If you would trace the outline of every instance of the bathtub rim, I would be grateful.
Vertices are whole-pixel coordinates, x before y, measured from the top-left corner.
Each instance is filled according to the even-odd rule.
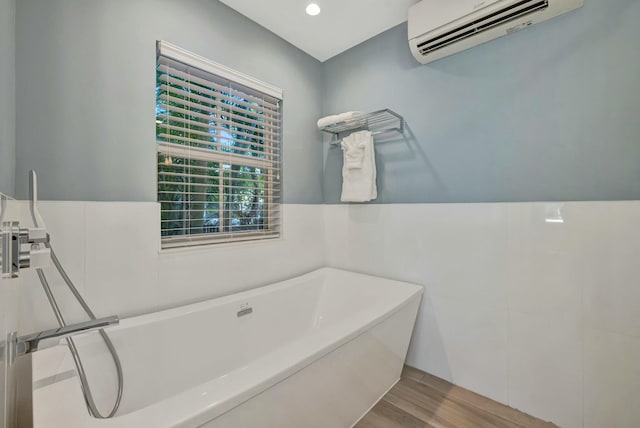
[[[134,327],[142,326],[156,322],[167,320],[228,304],[238,300],[245,300],[258,295],[287,288],[297,283],[318,277],[322,277],[325,273],[332,272],[338,272],[374,278],[379,280],[383,280],[407,286],[414,286],[419,288],[419,293],[422,294],[425,286],[420,284],[349,270],[331,267],[322,267],[299,275],[292,278],[288,278],[278,282],[260,285],[236,293],[223,295],[175,307],[160,309],[156,311],[127,317],[121,319],[118,325],[112,326],[105,329],[108,332],[115,332]],[[60,340],[58,344],[63,344],[64,340]]]

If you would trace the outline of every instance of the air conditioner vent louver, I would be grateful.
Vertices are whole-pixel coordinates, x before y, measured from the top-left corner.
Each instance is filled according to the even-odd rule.
[[[419,52],[423,55],[428,55],[429,53],[478,34],[500,25],[546,9],[549,5],[549,0],[524,0],[484,16],[464,25],[451,30],[422,42],[417,45]]]

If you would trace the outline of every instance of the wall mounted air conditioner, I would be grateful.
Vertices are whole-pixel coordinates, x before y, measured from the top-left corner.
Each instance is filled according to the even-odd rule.
[[[459,52],[502,36],[511,34],[532,25],[578,8],[583,5],[584,0],[423,0],[410,8],[408,23],[409,40],[411,51],[418,61],[425,64]]]

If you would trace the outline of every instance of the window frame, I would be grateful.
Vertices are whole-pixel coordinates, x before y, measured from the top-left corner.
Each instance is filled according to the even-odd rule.
[[[183,170],[192,170],[191,162],[195,160],[219,165],[217,167],[205,166],[206,174],[217,168],[217,177],[219,189],[217,193],[208,191],[214,184],[205,186],[204,195],[217,195],[219,203],[224,207],[227,202],[220,202],[220,198],[227,198],[233,193],[226,193],[230,189],[237,190],[237,185],[223,185],[222,183],[240,182],[247,179],[233,177],[233,173],[244,174],[261,174],[264,178],[263,207],[266,228],[262,229],[234,231],[231,222],[227,231],[212,231],[193,234],[190,226],[186,228],[186,233],[172,236],[165,235],[162,207],[160,231],[162,249],[189,248],[201,246],[240,242],[251,242],[268,241],[280,238],[282,225],[281,201],[282,181],[282,111],[283,93],[281,89],[164,41],[157,41],[156,73],[158,77],[162,59],[184,65],[189,70],[194,69],[216,78],[209,81],[213,88],[220,79],[230,82],[229,90],[233,91],[238,87],[248,90],[249,97],[258,95],[276,100],[275,116],[263,125],[256,123],[256,130],[260,126],[276,127],[268,131],[264,128],[262,140],[263,157],[232,153],[220,150],[224,138],[221,131],[217,137],[218,150],[196,147],[190,137],[172,135],[171,139],[178,140],[183,139],[186,144],[179,144],[161,139],[156,126],[156,186],[158,203],[161,203],[161,179],[162,173],[161,156],[172,157],[166,153],[173,153],[190,162]],[[231,210],[218,210],[218,228],[223,227],[221,222]],[[158,108],[161,104],[160,92],[156,93],[156,125],[158,124]],[[191,189],[194,185],[191,180],[183,185]],[[193,210],[189,199],[188,215],[191,216]],[[232,119],[227,119],[230,126],[234,126],[233,112]],[[193,174],[184,172],[183,176],[191,178]],[[235,165],[242,169],[235,171],[231,167]],[[160,79],[156,76],[156,91]],[[172,194],[185,194],[185,192],[176,191]],[[223,120],[218,112],[218,123]],[[247,172],[244,168],[253,169],[254,172]],[[230,136],[231,141],[239,137]],[[247,98],[237,98],[246,102]],[[190,189],[187,194],[193,194]]]

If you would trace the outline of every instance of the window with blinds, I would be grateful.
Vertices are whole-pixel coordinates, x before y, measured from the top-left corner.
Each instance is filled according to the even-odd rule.
[[[163,248],[190,246],[224,242],[258,240],[278,237],[280,232],[281,110],[282,94],[281,90],[164,42],[158,42],[156,97],[156,126],[158,169],[158,200],[161,205],[161,232]]]

